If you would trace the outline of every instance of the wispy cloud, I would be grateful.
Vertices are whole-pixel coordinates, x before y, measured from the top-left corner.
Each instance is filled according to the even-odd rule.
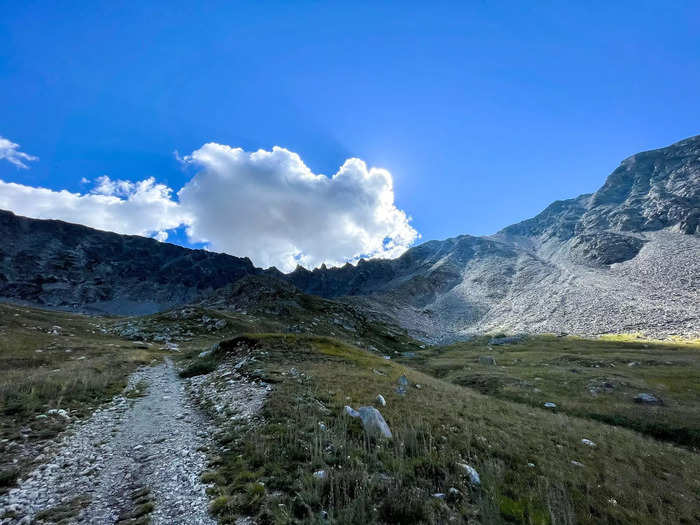
[[[6,160],[19,168],[28,169],[28,165],[24,162],[38,161],[38,157],[19,151],[19,144],[13,142],[1,136],[0,137],[0,159]]]

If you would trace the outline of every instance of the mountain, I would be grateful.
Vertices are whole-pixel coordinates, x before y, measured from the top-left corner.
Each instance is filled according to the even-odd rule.
[[[10,212],[0,210],[0,297],[37,305],[116,314],[143,314],[152,313],[192,301],[245,276],[261,272],[248,259],[199,250],[193,250],[143,237],[121,235],[54,220],[38,220],[16,216]]]
[[[262,281],[249,278],[238,285],[234,283],[249,275],[285,280],[302,292],[335,300],[333,304],[344,303],[371,319],[400,324],[414,336],[433,341],[457,339],[481,332],[565,332],[588,334],[615,332],[643,332],[651,336],[700,335],[700,135],[661,149],[640,153],[623,161],[597,192],[554,203],[536,216],[486,237],[463,236],[420,244],[393,260],[374,259],[336,268],[302,269],[284,275],[275,269],[263,270],[254,267],[249,259],[188,249],[135,236],[124,236],[57,221],[33,220],[0,211],[0,298],[47,306],[124,314],[151,313],[187,303],[222,304],[231,309],[245,309],[250,302],[270,304],[278,300],[292,311],[301,299],[294,288],[275,284],[269,297],[262,297],[254,287]]]
[[[340,297],[389,316],[421,337],[433,340],[458,338],[484,331],[526,332],[567,332],[589,334],[612,332],[641,332],[657,336],[673,334],[700,335],[700,135],[662,149],[640,153],[623,161],[596,193],[553,203],[536,217],[508,227],[489,237],[460,236],[442,241],[431,241],[411,249],[397,259],[362,261],[356,266],[308,271],[300,267],[287,277],[303,291],[329,297]]]

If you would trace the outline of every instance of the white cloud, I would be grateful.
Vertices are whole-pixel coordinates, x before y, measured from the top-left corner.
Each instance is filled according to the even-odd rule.
[[[25,162],[34,161],[38,160],[38,157],[19,151],[19,145],[1,136],[0,137],[0,158],[8,161],[19,168],[25,169],[29,168]]]
[[[209,142],[182,160],[201,169],[178,193],[180,204],[191,218],[187,232],[192,241],[208,243],[213,250],[248,256],[258,265],[265,267],[275,265],[287,272],[298,264],[312,268],[323,263],[335,265],[364,256],[393,257],[399,255],[416,240],[418,234],[410,225],[406,214],[395,206],[392,175],[386,170],[368,167],[359,159],[348,159],[332,177],[312,173],[297,154],[277,146],[271,151],[246,152],[241,149]]]
[[[163,232],[187,222],[187,218],[178,205],[171,197],[172,190],[165,185],[157,184],[152,177],[135,183],[126,183],[122,181],[114,181],[115,186],[122,192],[84,194],[74,193],[65,190],[59,191],[0,181],[0,209],[8,209],[20,215],[45,219],[58,219],[82,224],[92,227],[124,234],[133,234],[149,236]],[[105,177],[101,182],[100,189],[104,190],[111,181]],[[129,190],[121,190],[127,186]]]
[[[395,207],[392,175],[385,170],[367,167],[361,159],[348,159],[332,177],[312,173],[296,153],[277,147],[270,151],[249,152],[219,144],[209,143],[180,160],[198,170],[173,199],[173,190],[151,178],[135,182],[99,177],[90,193],[84,194],[33,187],[0,181],[0,208],[35,218],[55,218],[121,233],[153,236],[163,242],[169,237],[167,231],[185,224],[190,241],[206,243],[208,249],[251,258],[256,265],[266,267],[273,265],[285,271],[291,270],[298,264],[311,268],[322,264],[337,265],[363,257],[396,257],[406,250],[418,237],[405,213]]]

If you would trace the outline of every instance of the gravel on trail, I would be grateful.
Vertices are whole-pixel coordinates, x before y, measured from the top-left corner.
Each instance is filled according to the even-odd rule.
[[[139,369],[130,378],[126,391],[135,392],[147,385],[142,397],[128,398],[123,395],[117,396],[106,406],[98,410],[86,421],[75,424],[72,432],[66,433],[49,461],[39,466],[0,500],[0,524],[7,525],[38,523],[64,518],[65,522],[96,525],[133,522],[135,518],[149,514],[151,524],[215,524],[214,520],[207,514],[208,500],[200,475],[206,468],[205,452],[211,433],[210,423],[194,406],[171,361],[167,358],[164,363]]]

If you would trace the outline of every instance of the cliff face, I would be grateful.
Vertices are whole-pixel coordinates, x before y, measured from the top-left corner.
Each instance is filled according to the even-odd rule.
[[[9,212],[0,211],[0,297],[46,306],[74,308],[78,310],[125,314],[150,313],[185,303],[247,275],[259,272],[249,260],[200,250],[192,250],[142,237],[119,235],[59,221],[30,219],[16,216]]]
[[[397,322],[417,335],[430,340],[452,339],[483,331],[602,333],[640,331],[653,335],[674,334],[699,335],[700,237],[700,135],[662,149],[640,153],[623,161],[596,193],[554,203],[533,218],[508,227],[490,237],[463,236],[420,244],[393,260],[371,260],[338,268],[298,269],[286,276],[275,270],[257,270],[248,259],[188,249],[143,238],[106,233],[58,221],[31,220],[0,211],[0,297],[44,305],[117,313],[146,313],[197,300],[245,276],[262,274],[289,282],[303,292],[350,303],[368,312]]]

